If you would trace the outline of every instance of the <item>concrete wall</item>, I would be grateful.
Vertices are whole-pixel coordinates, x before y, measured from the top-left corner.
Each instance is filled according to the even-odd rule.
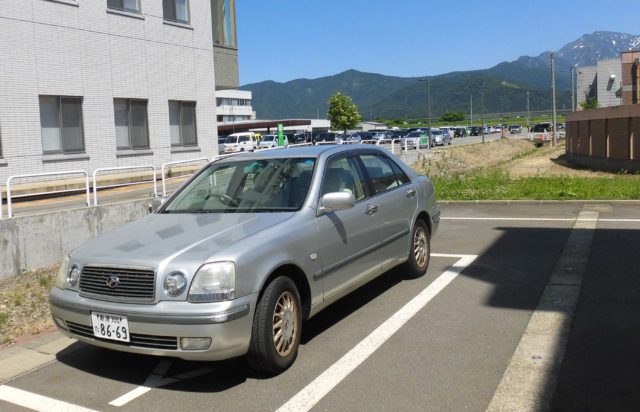
[[[617,59],[598,60],[597,65],[597,98],[600,107],[610,107],[622,105],[622,80],[621,61],[618,57]]]
[[[566,155],[568,161],[578,165],[598,170],[617,171],[640,171],[640,104],[597,109],[571,113],[566,117],[567,133]]]
[[[577,70],[576,93],[578,111],[580,109],[580,104],[584,102],[591,97],[597,97],[597,70],[596,66],[590,66],[588,67],[578,67]]]
[[[22,272],[45,267],[60,261],[64,255],[82,243],[104,232],[147,215],[150,199],[139,200],[106,205],[26,216],[0,220],[0,279],[15,275]]]

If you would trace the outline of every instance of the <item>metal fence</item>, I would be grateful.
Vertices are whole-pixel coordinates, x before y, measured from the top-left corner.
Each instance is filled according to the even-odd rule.
[[[90,204],[90,191],[88,173],[83,170],[69,170],[71,171],[54,172],[31,174],[14,175],[9,177],[6,182],[8,218],[13,217],[12,202],[11,184],[14,179],[51,176],[78,174],[83,174],[85,177],[85,181],[86,203],[88,207]],[[75,191],[79,189],[63,189],[61,190],[57,190],[38,192],[24,193],[20,195],[13,195],[13,198],[37,195],[54,194]],[[1,208],[2,204],[0,199],[0,218],[2,218]],[[1,199],[1,192],[0,197]]]

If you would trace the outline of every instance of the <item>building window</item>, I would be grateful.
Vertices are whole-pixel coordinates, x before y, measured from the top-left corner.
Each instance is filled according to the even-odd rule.
[[[107,0],[107,4],[108,8],[119,10],[127,11],[128,12],[141,13],[140,0]]]
[[[178,101],[169,101],[170,133],[172,146],[193,146],[197,145],[196,114],[196,102]]]
[[[123,99],[114,99],[114,111],[116,134],[117,149],[149,149],[149,144],[147,114],[147,100]]]
[[[80,153],[84,152],[84,142],[82,116],[82,97],[40,96],[40,115],[42,134],[43,153],[47,154],[54,153]]]
[[[163,0],[164,19],[170,21],[182,23],[189,24],[189,0]]]
[[[212,21],[213,27],[214,43],[233,48],[237,47],[236,41],[235,10],[235,0],[212,0]]]

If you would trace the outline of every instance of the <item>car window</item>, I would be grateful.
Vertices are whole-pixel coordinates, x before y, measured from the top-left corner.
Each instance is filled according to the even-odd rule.
[[[390,162],[384,156],[370,154],[360,156],[376,194],[382,193],[404,184],[402,179],[398,179],[397,172],[391,166]],[[409,179],[405,176],[406,180]]]
[[[330,160],[327,165],[323,180],[321,195],[328,193],[345,191],[353,193],[354,197],[356,201],[363,199],[366,195],[364,177],[360,172],[354,157],[342,157],[344,158]]]
[[[249,140],[249,137],[247,136],[242,136],[239,138],[239,142],[245,142]]]
[[[281,159],[275,158],[256,160],[230,160],[222,162],[214,162],[202,171],[166,205],[163,213],[250,213],[295,211],[301,208],[307,196],[315,163],[314,158],[301,158]]]

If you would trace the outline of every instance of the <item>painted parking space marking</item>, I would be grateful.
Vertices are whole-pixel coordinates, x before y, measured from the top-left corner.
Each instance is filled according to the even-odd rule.
[[[206,374],[213,370],[209,368],[203,368],[197,369],[180,374],[173,377],[165,377],[171,365],[170,361],[164,360],[159,362],[159,363],[154,370],[145,381],[143,385],[132,390],[110,402],[109,405],[113,406],[120,407],[145,394],[154,388],[156,388],[199,376]]]
[[[293,411],[308,411],[379,348],[458,276],[468,266],[476,259],[478,255],[441,254],[431,253],[432,257],[458,258],[458,260],[447,270],[439,276],[421,292],[372,332],[352,349],[278,409],[278,412]]]
[[[555,221],[561,221],[572,222],[576,221],[583,222],[613,222],[640,223],[640,219],[614,218],[582,218],[578,217],[574,218],[543,218],[515,217],[441,217],[441,220],[456,220],[479,221],[530,221],[534,222]]]
[[[95,412],[94,410],[40,395],[5,385],[0,385],[0,399],[7,402],[36,411],[49,412]]]

